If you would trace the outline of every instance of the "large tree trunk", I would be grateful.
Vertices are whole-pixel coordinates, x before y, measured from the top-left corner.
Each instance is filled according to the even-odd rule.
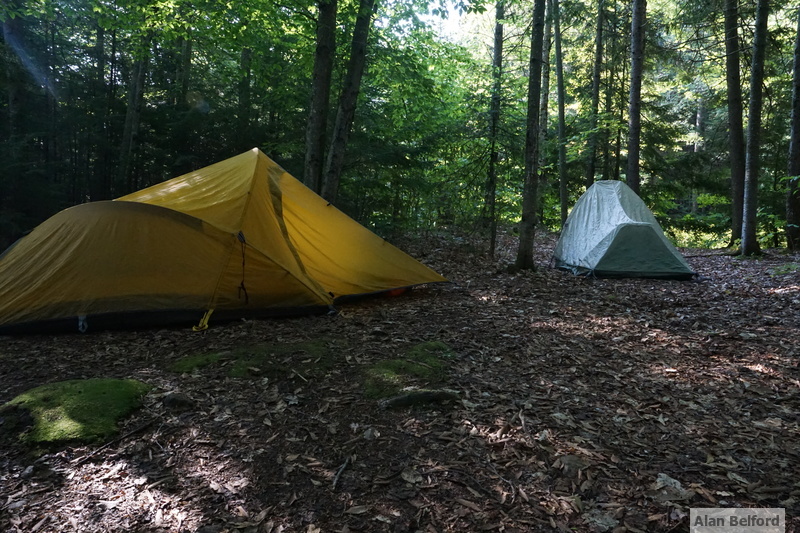
[[[568,193],[566,165],[565,98],[566,100],[563,66],[560,20],[560,9],[559,0],[552,0],[553,23],[554,27],[556,67],[558,112],[558,166],[561,227],[565,225],[568,209]]]
[[[535,269],[533,257],[534,241],[537,219],[539,130],[539,110],[541,87],[542,59],[542,52],[545,17],[545,0],[535,0],[533,11],[533,25],[529,69],[526,145],[525,152],[525,170],[523,188],[522,209],[520,227],[520,240],[515,265],[515,269]]]
[[[794,52],[791,129],[788,171],[789,178],[786,202],[787,234],[787,247],[794,252],[800,251],[800,11],[798,11],[798,21]]]
[[[641,131],[641,93],[644,64],[644,38],[646,15],[646,0],[633,0],[632,9],[631,36],[631,66],[629,110],[628,153],[626,180],[629,187],[638,195],[640,191],[640,153]]]
[[[586,166],[585,181],[587,188],[593,184],[596,170],[596,159],[598,135],[597,131],[601,82],[601,75],[603,56],[604,50],[603,50],[604,0],[598,0],[597,5],[597,10],[595,40],[595,53],[592,74],[592,90],[590,116],[589,133],[587,145]]]
[[[741,254],[746,256],[760,254],[760,248],[757,238],[757,216],[758,200],[757,196],[760,165],[760,139],[762,119],[763,97],[763,86],[768,25],[768,17],[770,8],[769,0],[758,0],[751,69],[749,109],[747,131],[745,177],[742,229]]]
[[[311,95],[305,140],[306,144],[305,162],[303,182],[316,193],[320,193],[321,189],[328,114],[330,99],[331,82],[336,48],[335,29],[336,31],[337,0],[318,0],[318,17],[316,31],[316,47],[312,78]]]
[[[738,244],[742,236],[742,223],[745,171],[745,150],[743,116],[743,104],[740,69],[740,57],[741,53],[738,32],[738,0],[725,0],[724,14],[725,18],[726,66],[727,99],[729,135],[729,159],[731,170],[731,238],[730,247]]]
[[[360,0],[359,10],[354,29],[352,43],[350,59],[337,112],[330,149],[327,155],[324,180],[322,191],[322,196],[331,203],[335,203],[338,191],[348,139],[354,118],[361,81],[365,67],[367,43],[370,28],[376,5],[376,0]]]
[[[504,0],[499,0],[496,5],[496,21],[494,35],[494,42],[492,68],[493,81],[490,106],[489,126],[490,148],[490,153],[486,192],[486,208],[489,221],[490,237],[490,257],[494,257],[496,248],[497,226],[496,203],[497,179],[497,167],[499,156],[497,147],[500,118],[502,81],[504,27],[502,22],[505,16],[505,9]]]

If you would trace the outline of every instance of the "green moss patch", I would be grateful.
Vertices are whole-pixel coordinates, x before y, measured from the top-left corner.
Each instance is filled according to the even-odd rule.
[[[800,263],[787,263],[780,266],[773,268],[771,272],[771,276],[776,276],[792,274],[800,271]]]
[[[223,353],[203,353],[182,358],[174,362],[169,368],[170,371],[180,373],[189,373],[217,363],[223,358]]]
[[[49,443],[61,441],[94,441],[105,438],[117,432],[117,422],[141,406],[142,398],[151,387],[144,383],[134,380],[100,379],[66,381],[49,384],[32,389],[18,396],[0,408],[1,415],[8,418],[16,429],[21,430],[20,440],[30,443]]]
[[[447,344],[437,341],[418,344],[411,347],[405,352],[404,357],[379,361],[366,370],[365,383],[365,395],[372,399],[386,398],[396,395],[403,389],[409,387],[425,388],[438,385],[445,379],[446,360],[452,356],[452,350]]]
[[[266,377],[277,379],[289,377],[298,374],[304,377],[323,373],[333,368],[336,361],[336,352],[330,348],[327,341],[323,339],[295,343],[279,344],[275,343],[261,344],[238,348],[232,351],[192,355],[181,359],[171,365],[170,370],[183,373],[198,370],[213,365],[224,365],[230,378],[253,378]]]

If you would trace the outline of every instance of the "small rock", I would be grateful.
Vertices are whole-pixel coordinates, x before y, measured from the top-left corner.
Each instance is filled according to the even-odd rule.
[[[20,475],[21,479],[26,479],[30,478],[33,474],[34,470],[34,466],[30,464]]]

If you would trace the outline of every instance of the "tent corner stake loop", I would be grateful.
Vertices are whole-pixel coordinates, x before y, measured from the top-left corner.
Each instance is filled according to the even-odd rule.
[[[197,332],[202,331],[208,329],[208,322],[212,313],[213,313],[214,309],[210,309],[205,312],[198,325],[192,327],[193,331]]]

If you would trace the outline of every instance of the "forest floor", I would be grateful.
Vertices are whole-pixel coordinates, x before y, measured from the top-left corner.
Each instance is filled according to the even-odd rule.
[[[502,238],[496,260],[486,257],[484,241],[433,236],[401,245],[451,280],[453,284],[429,286],[395,298],[379,298],[341,306],[337,315],[229,323],[198,333],[187,328],[67,335],[0,338],[0,405],[31,387],[60,380],[93,377],[135,378],[153,386],[142,409],[126,420],[117,439],[94,445],[64,444],[32,454],[9,440],[0,452],[0,531],[17,532],[368,532],[567,531],[590,532],[688,531],[690,507],[785,507],[789,533],[800,529],[800,257],[773,252],[758,260],[744,260],[709,250],[684,250],[688,262],[703,278],[697,282],[583,279],[547,267],[554,238],[539,236],[537,272],[507,273],[517,242],[511,237]],[[451,390],[458,400],[385,409],[367,386],[387,359],[430,367],[431,374],[408,375],[409,384]],[[413,358],[418,346],[440,346],[440,364]],[[183,372],[174,371],[180,360],[199,363]]]

